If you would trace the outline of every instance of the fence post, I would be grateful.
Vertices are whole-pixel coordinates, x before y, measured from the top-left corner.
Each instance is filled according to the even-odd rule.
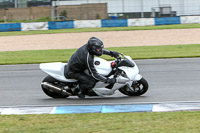
[[[144,12],[143,8],[144,4],[143,6],[143,0],[141,0],[141,18],[144,18]]]
[[[18,8],[18,0],[14,0],[15,8]]]
[[[51,18],[53,22],[55,17],[54,11],[55,12],[53,1],[54,2],[53,0],[51,3]]]

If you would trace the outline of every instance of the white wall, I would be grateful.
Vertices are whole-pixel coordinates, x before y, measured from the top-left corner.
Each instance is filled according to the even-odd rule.
[[[172,10],[177,12],[177,15],[200,15],[200,0],[76,0],[72,1],[59,1],[59,5],[73,5],[91,3],[107,3],[108,5],[108,13],[112,13],[129,12],[151,12],[151,8],[153,7],[157,7],[156,10],[157,11],[158,11],[158,7],[164,5],[170,5],[172,8]]]

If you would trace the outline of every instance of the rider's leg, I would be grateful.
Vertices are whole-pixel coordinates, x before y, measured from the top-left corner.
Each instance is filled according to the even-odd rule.
[[[67,76],[68,74],[68,78],[70,78],[77,79],[79,84],[75,90],[75,92],[74,90],[75,94],[80,94],[80,96],[86,93],[86,92],[94,87],[96,83],[96,80],[90,76],[89,76],[84,73],[75,73],[68,71]]]
[[[81,74],[80,75],[78,80],[79,82],[79,86],[83,92],[86,92],[94,87],[96,83],[96,80],[94,78],[83,73]]]
[[[78,93],[77,91],[77,96],[80,98],[85,98],[85,94],[86,94],[89,92],[87,91],[91,89],[95,86],[96,82],[92,77],[91,77],[87,75],[82,73],[82,74],[79,75],[79,80],[78,78],[79,86],[77,87]]]

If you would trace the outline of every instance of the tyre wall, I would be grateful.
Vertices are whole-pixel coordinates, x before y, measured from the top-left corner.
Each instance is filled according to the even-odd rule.
[[[0,24],[0,32],[15,31],[22,31],[41,30],[61,29],[81,28],[91,28],[110,27],[121,27],[140,26],[146,26],[161,25],[180,24],[185,24],[200,23],[200,16],[183,16],[179,17],[174,17],[154,18],[150,18],[130,19],[113,19],[109,20],[105,19],[101,20],[86,20],[66,21],[59,21],[43,22],[23,23],[14,23]]]

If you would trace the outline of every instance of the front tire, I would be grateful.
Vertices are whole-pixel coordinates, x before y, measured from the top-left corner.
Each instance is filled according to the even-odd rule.
[[[41,87],[44,93],[48,96],[54,98],[65,98],[68,96],[64,96],[53,91],[47,87],[46,87],[42,85],[41,86]],[[47,78],[46,76],[42,82],[47,82],[52,84],[53,85],[58,85],[59,83],[59,81],[58,81],[52,77],[51,76],[47,76]]]
[[[148,83],[143,77],[142,79],[138,81],[134,81],[131,86],[131,88],[130,88],[127,86],[125,86],[119,89],[120,92],[126,95],[131,96],[138,96],[142,95],[147,92],[147,91],[149,87]]]

